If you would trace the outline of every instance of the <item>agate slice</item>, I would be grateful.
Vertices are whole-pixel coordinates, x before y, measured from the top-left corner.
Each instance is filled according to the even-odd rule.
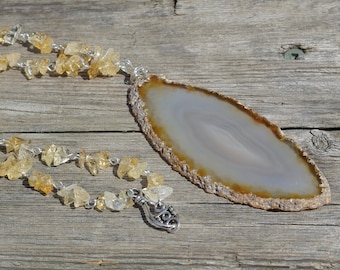
[[[129,103],[132,113],[149,142],[171,166],[175,170],[206,191],[227,198],[236,203],[247,204],[254,207],[268,210],[297,211],[316,208],[330,202],[330,189],[327,181],[315,164],[301,148],[292,140],[284,136],[279,127],[269,121],[265,118],[231,98],[204,89],[170,82],[152,75],[149,79],[129,89]]]

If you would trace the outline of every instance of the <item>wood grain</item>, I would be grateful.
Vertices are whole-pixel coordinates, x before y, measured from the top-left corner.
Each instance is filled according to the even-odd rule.
[[[329,180],[332,193],[332,203],[317,210],[294,213],[270,212],[232,203],[224,199],[207,194],[178,175],[153,151],[138,128],[126,105],[126,88],[123,76],[92,80],[46,76],[29,82],[18,71],[8,71],[0,74],[1,89],[0,108],[0,139],[16,135],[31,139],[35,144],[43,146],[53,142],[64,145],[73,152],[83,148],[89,150],[106,150],[117,156],[137,156],[149,162],[151,170],[157,170],[166,176],[167,183],[175,189],[169,200],[181,215],[182,229],[173,235],[151,229],[140,217],[140,211],[135,207],[119,213],[89,211],[62,206],[54,196],[43,196],[25,187],[21,181],[8,181],[1,178],[0,203],[0,268],[5,269],[333,269],[340,269],[340,129],[340,82],[339,25],[340,7],[338,1],[235,1],[184,1],[130,1],[88,0],[28,1],[2,0],[0,10],[0,26],[11,26],[21,22],[27,32],[43,32],[52,35],[57,43],[79,40],[108,49],[112,47],[119,51],[122,57],[131,59],[133,63],[146,65],[154,74],[163,74],[172,80],[214,90],[237,99],[281,126],[286,134],[297,141],[312,157]],[[56,169],[43,168],[65,183],[79,183],[94,196],[108,189],[117,191],[123,188],[141,184],[117,180],[109,169],[95,178],[71,163]],[[302,60],[284,60],[282,54],[291,44],[306,49]],[[0,54],[16,51],[22,52],[23,59],[42,58],[17,44],[11,47],[0,47]]]

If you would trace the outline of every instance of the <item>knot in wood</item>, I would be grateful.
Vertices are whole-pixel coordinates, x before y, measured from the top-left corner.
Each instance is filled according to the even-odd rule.
[[[327,134],[324,132],[320,130],[314,129],[315,130],[311,130],[312,137],[311,140],[313,145],[317,150],[326,152],[327,151],[329,150],[330,146],[330,140]]]

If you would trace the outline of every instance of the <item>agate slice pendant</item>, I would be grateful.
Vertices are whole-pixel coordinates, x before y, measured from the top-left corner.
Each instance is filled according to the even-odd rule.
[[[154,149],[171,165],[173,169],[207,192],[216,194],[237,203],[245,204],[267,210],[298,211],[306,209],[314,209],[330,202],[330,189],[329,184],[312,159],[291,139],[285,137],[280,128],[262,116],[231,98],[208,90],[181,84],[174,83],[154,76],[152,76],[138,83],[129,89],[129,103],[131,111],[145,136]]]

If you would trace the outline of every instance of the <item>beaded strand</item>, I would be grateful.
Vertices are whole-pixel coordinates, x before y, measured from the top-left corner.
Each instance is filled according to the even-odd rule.
[[[66,163],[74,161],[79,168],[85,168],[94,176],[98,175],[100,171],[117,165],[117,177],[121,179],[125,178],[131,180],[135,180],[145,176],[147,180],[147,187],[142,190],[145,195],[151,200],[155,202],[164,199],[172,193],[172,188],[162,185],[164,181],[164,177],[158,173],[147,170],[147,163],[142,161],[135,157],[111,158],[107,151],[103,151],[91,153],[86,153],[84,149],[76,153],[71,153],[64,147],[53,144],[43,148],[30,146],[30,141],[17,137],[12,137],[11,140],[0,139],[0,146],[4,146],[6,154],[9,154],[6,160],[0,163],[0,177],[7,177],[8,180],[16,180],[22,178],[27,179],[30,187],[44,195],[48,195],[54,190],[65,205],[71,205],[76,208],[80,207],[84,207],[88,209],[93,208],[99,211],[106,209],[114,211],[120,211],[133,205],[134,204],[131,198],[127,196],[127,191],[123,190],[116,195],[110,192],[106,191],[95,199],[91,198],[88,192],[81,187],[75,184],[65,186],[60,180],[55,180],[49,174],[33,169],[33,157],[40,157],[41,162],[50,167],[56,167]]]
[[[48,74],[53,75],[66,75],[70,77],[77,77],[80,72],[86,72],[89,79],[95,78],[99,76],[103,76],[110,77],[115,75],[121,70],[131,76],[129,81],[133,82],[139,77],[147,76],[148,70],[144,67],[133,67],[130,60],[124,60],[120,61],[120,57],[118,52],[111,48],[105,51],[97,45],[92,48],[82,41],[72,41],[65,45],[55,44],[51,37],[43,33],[23,33],[21,24],[11,28],[6,27],[0,28],[0,44],[8,46],[17,43],[27,46],[34,51],[44,54],[56,53],[57,57],[54,62],[47,58],[41,59],[31,59],[24,62],[19,62],[21,55],[20,53],[11,53],[0,56],[0,72],[10,69],[21,69],[29,80]]]
[[[166,204],[162,201],[172,193],[173,188],[163,185],[164,177],[158,173],[147,170],[147,163],[142,161],[135,157],[111,157],[107,151],[88,153],[84,150],[71,154],[64,146],[58,146],[54,144],[42,148],[30,146],[30,141],[17,137],[13,137],[9,140],[0,138],[0,146],[8,155],[4,162],[0,162],[0,177],[5,177],[9,180],[22,179],[27,180],[30,187],[44,195],[54,192],[64,205],[69,205],[75,208],[82,207],[99,211],[107,209],[113,211],[120,211],[133,205],[140,206],[149,216],[149,221],[154,227],[172,232],[178,231],[180,225],[178,216],[171,205]],[[51,37],[42,33],[23,33],[21,24],[10,28],[0,28],[0,44],[8,46],[19,43],[43,54],[57,53],[56,61],[51,61],[47,58],[41,59],[32,59],[25,62],[19,62],[21,56],[20,53],[11,53],[4,55],[0,55],[0,72],[12,69],[20,69],[29,80],[40,77],[46,74],[64,76],[77,77],[80,72],[86,72],[89,79],[101,76],[113,76],[121,70],[130,76],[130,83],[135,83],[138,79],[142,79],[149,75],[146,68],[142,66],[133,67],[130,60],[119,61],[119,54],[111,48],[104,52],[98,45],[91,49],[87,44],[81,41],[73,41],[65,45],[56,45]],[[93,199],[84,188],[76,184],[65,186],[61,181],[53,179],[49,174],[33,169],[33,159],[38,157],[42,163],[50,167],[55,167],[74,161],[79,168],[86,168],[94,177],[102,170],[116,166],[117,177],[132,180],[146,178],[147,186],[141,189],[133,188],[121,191],[117,194],[107,191]]]

